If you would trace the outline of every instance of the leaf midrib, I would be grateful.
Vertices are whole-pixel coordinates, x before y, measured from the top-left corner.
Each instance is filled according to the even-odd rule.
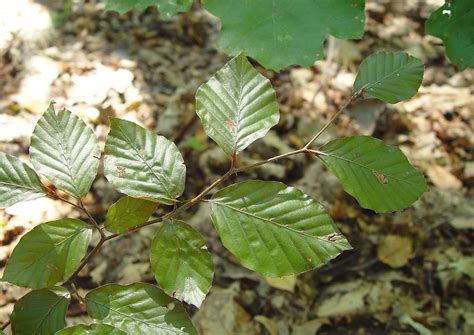
[[[341,156],[335,155],[331,153],[322,151],[318,153],[323,156],[327,156],[344,161],[348,163],[356,165],[362,168],[364,168],[372,172],[374,171],[381,174],[385,176],[393,179],[399,182],[407,184],[411,186],[417,187],[420,186],[416,184],[406,180],[407,179],[401,179],[392,175],[386,173],[377,169],[369,167],[352,160],[346,158]],[[324,158],[319,157],[324,163]]]
[[[63,296],[59,296],[55,293],[51,291],[51,292],[55,294],[58,299],[57,300],[48,310],[47,312],[41,320],[39,324],[38,325],[35,330],[34,335],[36,335],[38,330],[41,326],[43,323],[47,318],[51,312],[56,306],[63,298]]]
[[[172,201],[176,200],[177,199],[173,198],[168,189],[167,186],[166,179],[164,182],[161,177],[166,178],[155,173],[155,172],[152,167],[152,165],[151,167],[145,159],[146,158],[141,156],[139,151],[133,144],[133,142],[122,129],[120,123],[117,123],[120,132],[127,142],[128,145],[134,150],[136,154],[145,165],[160,184],[163,188],[169,198],[165,197],[161,197],[164,199]],[[144,130],[145,132],[148,130]],[[155,134],[152,135],[156,136]]]
[[[177,334],[183,334],[183,332],[179,331],[178,331],[173,327],[171,328],[156,324],[147,322],[148,321],[137,319],[127,314],[121,312],[111,307],[101,303],[97,301],[86,297],[86,301],[89,300],[94,303],[106,309],[114,312],[122,316],[130,319],[136,322],[145,324],[146,325],[151,328],[155,328],[154,327],[169,331],[172,331]],[[158,307],[162,307],[164,306],[160,306]],[[163,316],[166,314],[165,312]]]
[[[407,66],[412,64],[412,63],[416,62],[416,59],[411,59],[406,63],[401,66],[384,77],[378,80],[372,84],[367,85],[366,88],[372,88],[383,81],[390,79],[391,77],[399,71],[400,71],[404,70]],[[369,94],[371,93],[369,92],[368,92]],[[368,68],[367,71],[368,73]]]
[[[58,143],[61,155],[64,160],[64,164],[67,170],[67,174],[72,181],[72,186],[76,193],[75,195],[81,197],[81,191],[80,193],[77,184],[78,182],[72,173],[72,165],[71,160],[70,153],[63,148],[63,141],[67,145],[66,139],[62,135],[66,135],[58,129],[59,124],[58,120],[58,116],[53,109],[51,113],[55,123],[53,125],[56,132],[56,136]],[[68,120],[70,120],[73,114],[69,111]],[[75,127],[81,126],[78,122]],[[62,113],[66,113],[63,110]]]
[[[42,192],[38,189],[31,187],[28,186],[15,184],[6,182],[0,181],[0,185],[2,185],[11,186],[28,190],[34,191],[39,194],[44,194],[44,192]]]
[[[17,275],[18,276],[23,273],[33,265],[39,262],[45,257],[51,253],[51,252],[70,239],[77,236],[78,235],[88,229],[90,228],[88,227],[84,227],[77,231],[73,234],[64,239],[58,243],[52,245],[52,247],[40,256],[40,257],[24,267],[21,270]]]
[[[332,245],[336,244],[342,246],[344,245],[338,241],[329,241],[317,236],[310,235],[304,232],[296,230],[288,226],[279,223],[271,219],[259,216],[259,215],[248,212],[227,204],[215,200],[211,200],[210,199],[211,203],[223,206],[240,213],[246,215],[250,216],[257,219],[268,222],[280,228],[285,229],[293,233],[312,239],[317,239],[327,244]]]

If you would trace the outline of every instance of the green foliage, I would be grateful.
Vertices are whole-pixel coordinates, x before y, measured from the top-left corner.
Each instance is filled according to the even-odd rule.
[[[0,207],[5,208],[22,201],[32,200],[45,195],[45,191],[41,183],[37,174],[27,165],[22,162],[17,158],[0,152]]]
[[[16,302],[11,318],[13,335],[50,335],[63,328],[66,324],[65,318],[70,299],[70,295],[68,291],[61,287],[54,287],[54,288],[34,290],[28,293]]]
[[[218,44],[227,54],[233,55],[243,52],[255,59],[265,67],[275,70],[279,70],[289,65],[294,64],[309,66],[315,61],[324,58],[323,43],[326,35],[330,34],[338,38],[358,39],[363,35],[365,18],[364,12],[365,0],[301,0],[296,2],[284,0],[235,1],[207,0],[203,2],[205,9],[220,18],[222,26]]]
[[[153,132],[146,130],[132,122],[113,118],[111,122],[111,128],[105,144],[105,152],[104,173],[109,182],[118,190],[130,196],[160,202],[164,204],[173,204],[182,193],[184,188],[186,169],[181,155],[175,144],[162,136],[157,136]]]
[[[122,14],[131,10],[136,9],[140,10],[144,10],[148,7],[152,6],[156,6],[160,12],[160,16],[165,19],[168,19],[180,12],[184,12],[188,10],[193,2],[193,0],[108,0],[106,7],[106,9],[111,11],[115,11]]]
[[[39,288],[50,287],[57,283],[66,279],[72,274],[79,264],[86,252],[91,239],[92,231],[89,226],[85,222],[75,219],[60,219],[62,220],[53,221],[39,225],[22,237],[9,259],[2,279],[18,285],[33,288]]]
[[[257,139],[265,136],[269,129],[279,122],[279,112],[275,93],[269,81],[255,70],[244,55],[240,54],[229,62],[208,81],[199,88],[196,94],[196,112],[202,121],[204,129],[209,136],[230,156],[236,155]]]
[[[14,157],[0,153],[0,207],[45,195],[67,202],[83,212],[87,222],[76,219],[65,219],[40,224],[21,238],[6,266],[3,281],[36,289],[17,301],[11,318],[14,334],[53,334],[64,327],[69,294],[64,288],[52,287],[61,281],[63,287],[73,288],[73,278],[100,249],[104,243],[116,237],[158,222],[162,224],[150,245],[150,263],[156,279],[163,290],[151,284],[135,283],[126,286],[111,284],[93,289],[85,297],[87,312],[95,323],[89,326],[80,325],[62,330],[58,334],[197,334],[179,300],[199,307],[210,289],[214,274],[214,266],[202,236],[187,224],[177,219],[182,212],[204,200],[211,203],[211,219],[224,245],[243,265],[268,277],[281,277],[315,269],[351,247],[322,206],[296,188],[274,181],[248,180],[219,189],[211,198],[204,199],[210,192],[234,175],[282,158],[297,154],[311,154],[320,159],[340,180],[345,190],[356,198],[363,207],[379,212],[390,212],[408,207],[427,190],[423,175],[411,165],[400,150],[371,137],[359,136],[333,140],[318,150],[311,149],[311,145],[329,123],[302,148],[248,166],[238,167],[237,155],[252,143],[266,134],[279,121],[278,106],[275,93],[269,81],[255,70],[243,54],[239,54],[200,87],[196,95],[196,111],[208,135],[215,140],[228,156],[231,169],[189,201],[178,201],[184,190],[186,168],[180,152],[174,143],[132,122],[113,118],[105,145],[104,174],[113,187],[127,195],[111,206],[103,223],[96,222],[81,200],[86,195],[97,172],[100,155],[98,141],[90,128],[76,116],[65,109],[56,114],[52,104],[39,121],[32,136],[31,159],[37,171],[70,196],[66,199],[52,189],[46,190],[35,171]],[[383,53],[371,56],[362,63],[349,103],[360,98],[376,98],[393,103],[413,96],[419,87],[424,71],[420,61],[403,53]],[[173,209],[161,207],[166,214],[148,221],[155,213],[159,204],[172,205]],[[87,253],[93,230],[97,231],[100,238],[91,251]]]
[[[253,180],[231,185],[217,192],[212,198],[212,220],[225,247],[231,251],[243,265],[268,277],[278,277],[299,273],[313,269],[335,257],[345,250],[351,249],[350,244],[337,230],[333,222],[321,205],[304,194],[299,190],[279,182]]]
[[[436,10],[425,23],[425,29],[427,33],[443,40],[448,58],[462,69],[469,67],[474,67],[474,1],[470,0],[448,0],[445,4]]]
[[[38,122],[31,138],[30,154],[32,163],[36,170],[45,177],[59,189],[64,191],[75,197],[81,197],[87,194],[96,175],[99,166],[100,150],[97,138],[89,127],[78,117],[67,110],[61,110],[56,114],[52,103]]]
[[[368,98],[375,98],[393,104],[410,98],[416,94],[421,84],[423,77],[424,65],[420,60],[405,53],[401,52],[392,53],[388,52],[379,52],[370,56],[361,63],[353,88],[354,93],[363,90],[363,97]]]
[[[386,145],[380,140],[367,136],[355,136],[346,138],[334,140],[323,146],[320,158],[328,168],[338,177],[346,191],[357,199],[361,206],[381,213],[399,210],[409,206],[428,190],[423,175],[409,163],[399,148]]]
[[[158,206],[156,203],[147,200],[129,197],[123,197],[109,208],[104,224],[104,228],[113,233],[123,233],[140,225],[146,222],[156,210]]]
[[[71,327],[65,328],[55,333],[55,335],[126,335],[127,333],[109,325],[103,324],[92,324],[87,326],[85,325],[78,325]]]
[[[114,326],[129,334],[139,335],[160,334],[166,335],[187,334],[197,334],[188,316],[183,308],[154,285],[142,283],[135,283],[125,286],[115,284],[111,284],[100,287],[89,292],[85,298],[89,315],[97,322]]]
[[[150,257],[151,265],[158,283],[167,294],[177,299],[199,307],[212,286],[213,272],[213,266],[211,255],[207,250],[205,243],[201,235],[186,223],[181,221],[176,221],[174,223],[163,225],[153,240],[150,251]]]

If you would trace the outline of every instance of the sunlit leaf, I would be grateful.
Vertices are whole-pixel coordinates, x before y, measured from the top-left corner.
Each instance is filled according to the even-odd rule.
[[[14,335],[47,335],[54,334],[59,330],[66,326],[65,318],[70,299],[70,294],[65,288],[59,287],[53,287],[55,288],[34,290],[28,293],[15,303],[13,312],[11,316],[12,330]]]
[[[104,173],[109,182],[118,190],[132,197],[142,198],[167,204],[173,204],[176,198],[183,194],[186,170],[181,154],[175,144],[164,137],[156,135],[152,132],[143,128],[132,122],[114,118],[111,121],[111,128],[105,146],[105,152]]]
[[[10,257],[6,266],[2,280],[18,285],[33,288],[38,288],[49,287],[68,278],[75,270],[86,253],[91,239],[92,231],[88,225],[82,221],[75,219],[63,219],[40,224],[21,238]]]
[[[155,203],[147,200],[129,197],[123,197],[111,206],[108,211],[104,225],[107,230],[114,233],[123,233],[140,225],[146,222],[159,206]]]
[[[410,98],[416,94],[421,84],[423,78],[424,66],[422,61],[403,52],[378,52],[368,57],[361,63],[353,88],[354,93],[363,90],[363,98],[376,98],[388,103],[396,103]]]
[[[199,307],[212,286],[213,272],[213,265],[210,253],[208,252],[203,239],[199,233],[186,223],[181,221],[168,224],[163,225],[153,240],[150,252],[150,257],[151,265],[157,281],[163,290],[169,295],[193,305]]]
[[[187,334],[198,334],[184,309],[176,301],[169,297],[157,287],[151,284],[139,283],[135,283],[124,286],[116,284],[111,284],[100,287],[89,292],[86,296],[87,310],[90,316],[97,322],[111,325],[129,334],[139,335],[160,334],[166,335]]]
[[[44,176],[58,188],[76,197],[81,197],[87,194],[96,175],[99,166],[100,150],[98,140],[91,128],[86,125],[79,117],[67,110],[62,110],[56,113],[52,103],[49,108],[38,121],[31,138],[30,154],[32,163],[38,173]]]
[[[202,121],[205,132],[230,156],[239,153],[256,140],[264,136],[270,128],[277,124],[279,119],[279,111],[275,93],[268,79],[258,73],[248,61],[245,55],[241,54],[231,60],[208,81],[199,88],[196,94],[196,112]]]
[[[0,208],[6,208],[18,202],[34,199],[45,195],[45,191],[36,173],[29,166],[22,162],[17,158],[0,152]]]
[[[324,163],[339,179],[345,191],[355,197],[361,206],[379,212],[391,212],[405,208],[409,206],[428,190],[423,174],[411,165],[401,150],[395,147],[385,145],[381,140],[366,136],[355,136],[332,141],[322,147],[323,154],[319,157]]]
[[[280,277],[299,273],[313,269],[325,263],[351,247],[347,240],[340,234],[329,216],[324,210],[321,205],[297,189],[279,182],[269,181],[250,180],[227,187],[217,192],[212,198],[212,220],[225,247],[235,255],[243,265],[268,277]]]

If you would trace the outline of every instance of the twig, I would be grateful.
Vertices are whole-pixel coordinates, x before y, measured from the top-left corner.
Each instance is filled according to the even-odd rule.
[[[83,208],[82,208],[78,205],[66,199],[61,197],[55,193],[47,193],[46,196],[54,200],[59,200],[64,202],[82,211],[83,211]]]
[[[96,230],[98,230],[101,236],[101,239],[105,239],[105,235],[103,231],[96,220],[95,220],[85,206],[82,200],[83,199],[79,199],[81,209],[82,209],[85,214],[86,212],[86,214]]]
[[[10,325],[11,321],[9,320],[4,324],[0,327],[0,329],[3,331],[4,330]]]
[[[355,101],[361,96],[362,90],[353,94],[342,106],[334,115],[316,135],[314,135],[312,139],[304,146],[304,149],[308,149],[315,140],[320,137],[320,136],[335,120],[347,107]]]
[[[95,247],[84,257],[79,265],[76,269],[63,283],[63,285],[64,285],[70,282],[85,266],[90,260],[99,250],[105,242],[106,240],[105,236],[103,239],[101,236],[101,238]]]

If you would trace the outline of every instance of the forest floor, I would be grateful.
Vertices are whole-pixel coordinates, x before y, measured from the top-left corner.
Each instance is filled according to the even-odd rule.
[[[359,41],[328,40],[326,58],[308,69],[292,67],[276,73],[259,68],[273,83],[280,103],[281,121],[265,138],[253,144],[239,159],[249,162],[286,152],[301,145],[333,114],[350,94],[357,67],[363,58],[378,50],[405,51],[423,60],[426,66],[423,84],[418,94],[408,101],[393,105],[366,100],[350,107],[319,141],[355,134],[372,135],[400,148],[426,176],[431,189],[410,208],[394,214],[377,214],[359,207],[317,160],[303,157],[294,157],[233,178],[232,182],[249,178],[279,180],[299,188],[324,204],[339,227],[354,247],[326,265],[300,276],[269,280],[242,267],[222,246],[210,222],[208,208],[204,203],[182,217],[205,236],[215,264],[214,286],[200,310],[188,308],[195,324],[203,335],[232,334],[295,334],[474,334],[474,233],[474,70],[459,71],[446,60],[441,41],[423,34],[423,22],[442,1],[436,0],[368,1],[365,36]],[[195,113],[194,100],[195,90],[228,60],[216,47],[218,21],[198,8],[167,21],[161,21],[155,9],[120,16],[104,10],[104,2],[74,0],[70,9],[64,9],[61,1],[41,1],[17,0],[0,6],[0,150],[27,160],[29,140],[35,124],[51,100],[79,115],[95,129],[102,146],[109,129],[107,117],[114,116],[134,121],[175,141],[183,154],[187,167],[187,186],[183,199],[189,199],[228,169],[228,163],[223,153],[205,134]],[[129,283],[136,281],[155,282],[148,261],[148,250],[155,227],[112,241],[80,274],[78,284],[80,294],[107,282]],[[0,210],[0,267],[4,266],[19,238],[39,223],[65,217],[81,217],[74,209],[49,199],[38,199]],[[95,217],[102,220],[108,207],[120,197],[100,173],[85,201]],[[0,282],[0,324],[7,320],[14,304],[28,290]],[[68,313],[73,323],[88,322],[83,306],[76,302]]]

